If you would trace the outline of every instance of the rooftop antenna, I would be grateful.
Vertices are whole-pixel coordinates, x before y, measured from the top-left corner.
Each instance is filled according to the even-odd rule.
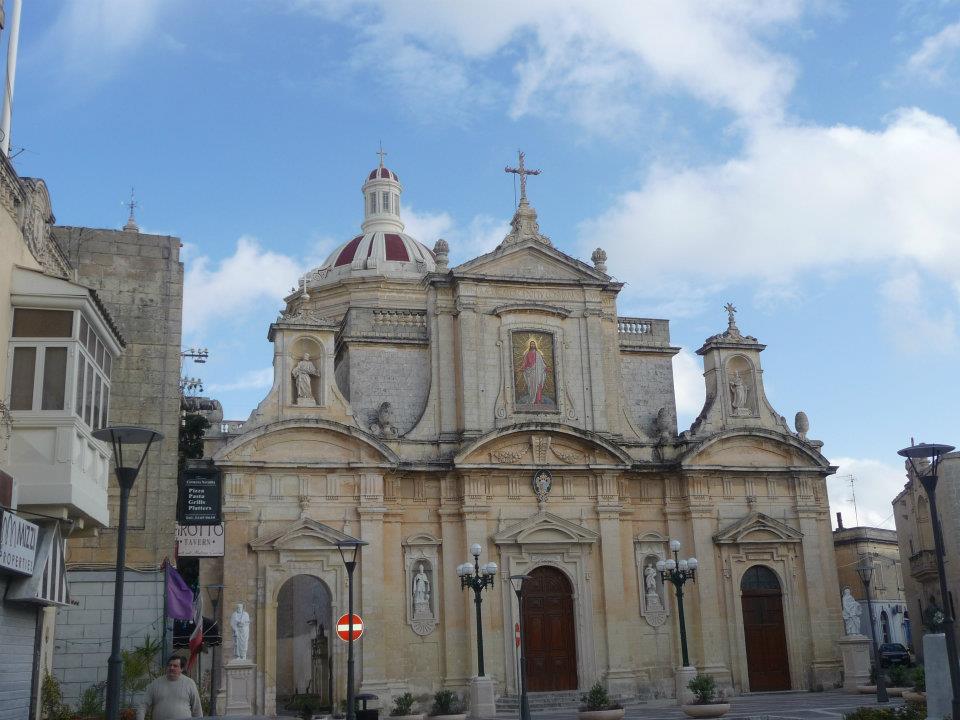
[[[851,473],[848,477],[849,479],[851,495],[851,501],[853,505],[855,517],[855,522],[858,527],[860,526],[857,507],[855,491],[855,483],[856,479],[854,475]]]

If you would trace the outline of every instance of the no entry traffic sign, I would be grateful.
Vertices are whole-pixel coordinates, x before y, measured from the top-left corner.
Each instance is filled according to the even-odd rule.
[[[336,631],[339,638],[344,641],[349,641],[350,637],[350,614],[344,614],[337,620]],[[364,627],[362,619],[359,615],[353,614],[353,639],[356,640],[362,636]]]

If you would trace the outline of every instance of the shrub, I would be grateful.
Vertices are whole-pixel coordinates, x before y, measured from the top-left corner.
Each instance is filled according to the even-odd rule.
[[[916,692],[926,692],[925,683],[925,670],[923,665],[918,665],[912,672],[913,690]]]
[[[406,692],[394,698],[394,706],[390,713],[391,716],[405,716],[410,715],[414,702],[414,697],[410,692]]]
[[[429,714],[435,716],[440,715],[448,715],[459,714],[461,711],[461,703],[459,698],[456,693],[450,690],[440,690],[435,693],[433,697],[433,703]]]
[[[908,672],[906,668],[900,665],[895,665],[890,668],[887,673],[890,685],[894,687],[902,687],[907,685],[908,679]]]
[[[106,682],[101,682],[87,687],[81,695],[74,715],[84,718],[96,717],[104,715],[104,703],[105,699],[104,695],[106,686]]]
[[[59,682],[52,674],[46,671],[41,686],[40,705],[41,703],[41,717],[45,720],[69,720],[72,715],[69,706],[63,703],[62,694]]]
[[[288,704],[288,708],[295,711],[302,720],[310,720],[315,712],[321,707],[321,701],[319,696],[315,694],[301,693],[293,696]]]
[[[615,709],[619,709],[620,705],[611,702],[607,690],[598,680],[587,693],[581,696],[581,700],[584,704],[582,710],[593,711]]]
[[[851,712],[844,715],[844,720],[926,720],[926,710],[921,710],[917,705],[911,704],[905,706],[884,708],[867,706],[858,708]]]
[[[696,696],[696,704],[711,704],[719,701],[715,700],[716,688],[716,681],[712,676],[704,674],[699,674],[688,682],[688,688]]]

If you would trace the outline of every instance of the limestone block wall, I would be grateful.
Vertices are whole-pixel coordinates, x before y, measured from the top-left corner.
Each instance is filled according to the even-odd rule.
[[[126,563],[135,568],[157,568],[164,557],[173,553],[176,496],[180,358],[183,281],[183,267],[179,260],[180,239],[173,237],[75,227],[55,227],[54,238],[77,271],[78,281],[96,290],[128,343],[112,374],[109,423],[151,427],[164,434],[164,440],[153,448],[131,493]],[[98,537],[70,541],[67,562],[73,567],[109,566],[115,559],[115,530],[106,528]],[[120,492],[111,473],[109,489],[111,522],[115,524]]]
[[[114,582],[114,571],[68,571],[67,576],[71,598],[78,605],[68,608],[58,608],[53,658],[53,674],[60,681],[66,703],[75,705],[84,690],[94,684],[106,681],[108,669],[107,663],[111,648]],[[131,649],[142,644],[145,636],[149,635],[155,640],[160,639],[162,628],[164,581],[162,572],[127,570],[124,577],[124,599],[122,617],[122,649]]]
[[[657,435],[654,423],[660,408],[666,407],[668,422],[676,430],[676,409],[674,389],[672,361],[671,356],[633,353],[620,353],[620,390],[623,395],[623,407],[631,429],[645,441],[656,441]],[[630,438],[630,434],[625,428],[624,435]]]
[[[412,429],[423,414],[430,388],[431,378],[430,355],[429,348],[422,345],[389,345],[355,342],[350,345],[349,352],[341,357],[341,367],[348,363],[350,402],[361,428],[368,429],[381,403],[390,401],[394,414],[393,422],[402,435]],[[338,376],[344,371],[337,369]]]

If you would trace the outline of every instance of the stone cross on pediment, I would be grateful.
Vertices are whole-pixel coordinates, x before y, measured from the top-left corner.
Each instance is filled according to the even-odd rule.
[[[505,172],[515,174],[520,176],[520,184],[521,188],[520,203],[526,203],[526,177],[529,175],[539,175],[542,171],[539,169],[532,170],[526,169],[524,163],[526,154],[522,151],[518,151],[518,168],[505,167]]]

